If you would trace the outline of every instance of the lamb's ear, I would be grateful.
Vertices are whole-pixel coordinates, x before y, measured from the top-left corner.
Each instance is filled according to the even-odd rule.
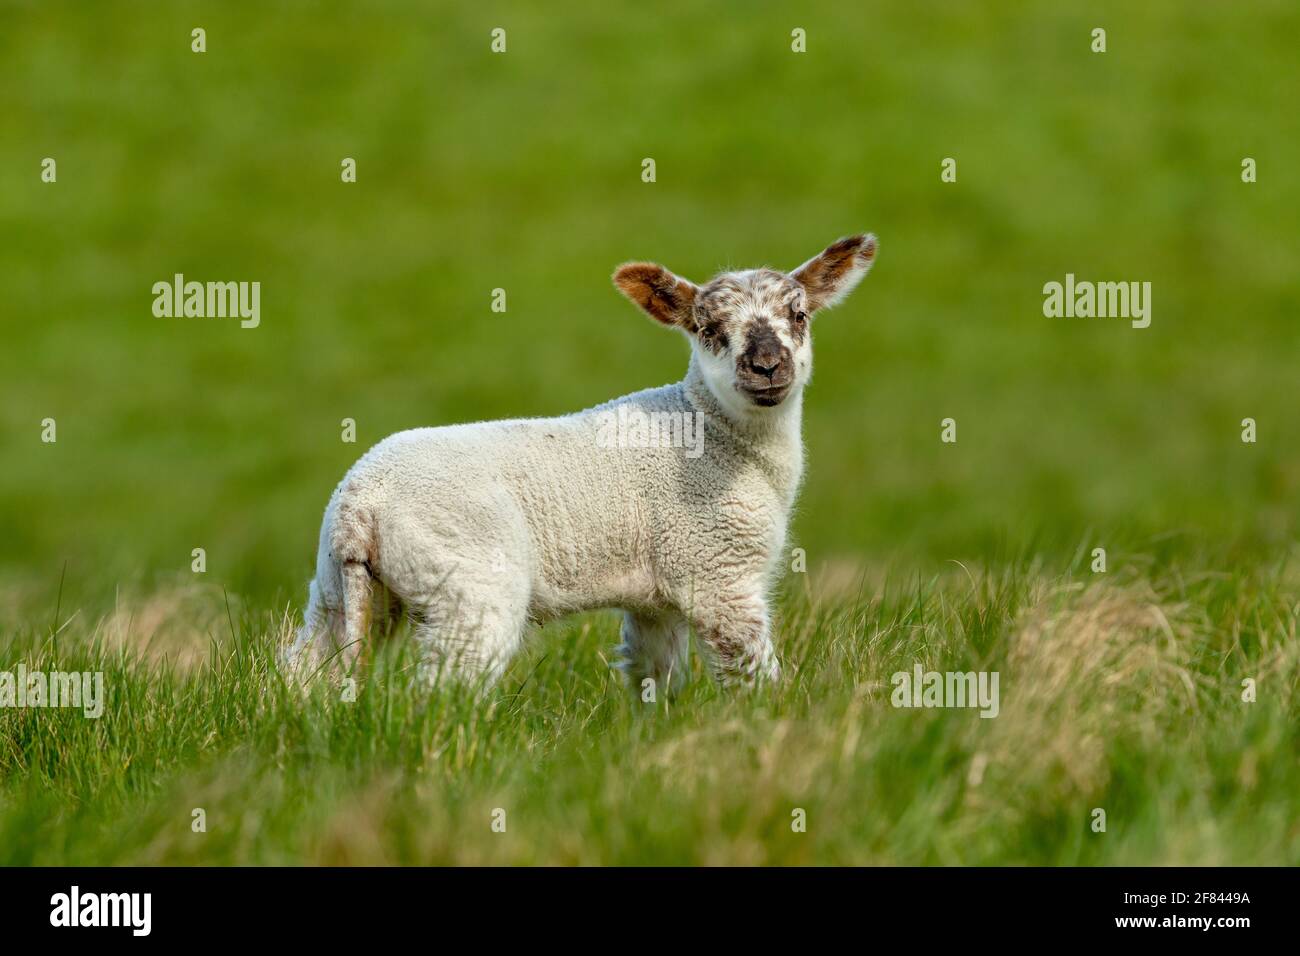
[[[662,266],[651,263],[628,263],[619,267],[613,275],[613,282],[621,292],[653,318],[666,325],[681,327],[689,332],[694,332],[693,303],[698,290],[694,284],[678,277]]]
[[[869,271],[874,261],[878,245],[876,237],[872,234],[861,234],[841,239],[796,269],[791,275],[805,287],[810,312],[836,305],[846,297]]]

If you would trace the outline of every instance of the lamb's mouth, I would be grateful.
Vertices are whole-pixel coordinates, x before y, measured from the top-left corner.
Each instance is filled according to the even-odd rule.
[[[738,386],[741,391],[748,396],[753,403],[761,407],[772,407],[780,404],[787,396],[790,390],[790,384],[782,385],[768,385],[760,387]]]

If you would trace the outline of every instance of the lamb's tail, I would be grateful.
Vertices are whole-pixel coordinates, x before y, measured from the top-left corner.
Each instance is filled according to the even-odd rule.
[[[377,562],[375,521],[372,509],[354,502],[355,489],[349,482],[341,490],[328,528],[329,551],[338,573],[341,585],[343,637],[339,650],[345,672],[351,672],[359,659],[369,632],[372,601],[372,569]]]
[[[372,570],[375,554],[374,522],[370,512],[349,502],[346,487],[331,501],[322,524],[315,576],[311,583],[303,622],[284,658],[287,668],[294,677],[304,681],[336,659],[349,672],[357,663],[364,645],[370,622]]]
[[[359,659],[369,632],[372,603],[372,579],[368,564],[349,561],[341,565],[343,602],[344,638],[340,651],[340,658],[346,673],[352,671]]]

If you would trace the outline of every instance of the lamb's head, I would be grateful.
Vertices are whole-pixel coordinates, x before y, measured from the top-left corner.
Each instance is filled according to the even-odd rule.
[[[842,301],[871,268],[878,247],[874,235],[866,234],[842,239],[788,274],[766,268],[720,274],[700,287],[653,263],[628,263],[614,273],[615,286],[658,322],[683,330],[691,339],[695,360],[707,385],[724,407],[736,414],[748,415],[779,406],[804,386],[811,375],[812,359],[810,320],[815,313]]]

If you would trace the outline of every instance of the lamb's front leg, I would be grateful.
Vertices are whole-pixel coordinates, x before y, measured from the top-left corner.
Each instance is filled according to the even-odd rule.
[[[667,612],[657,615],[626,612],[621,630],[622,643],[617,649],[621,657],[620,666],[631,688],[639,694],[643,691],[645,679],[653,680],[656,688],[672,694],[684,683],[688,665],[689,639],[689,627],[685,617],[675,612]]]
[[[700,642],[707,650],[715,678],[725,686],[739,684],[747,687],[763,681],[776,682],[780,675],[780,667],[771,639],[771,621],[768,606],[761,592],[717,593],[697,598],[689,616]]]

